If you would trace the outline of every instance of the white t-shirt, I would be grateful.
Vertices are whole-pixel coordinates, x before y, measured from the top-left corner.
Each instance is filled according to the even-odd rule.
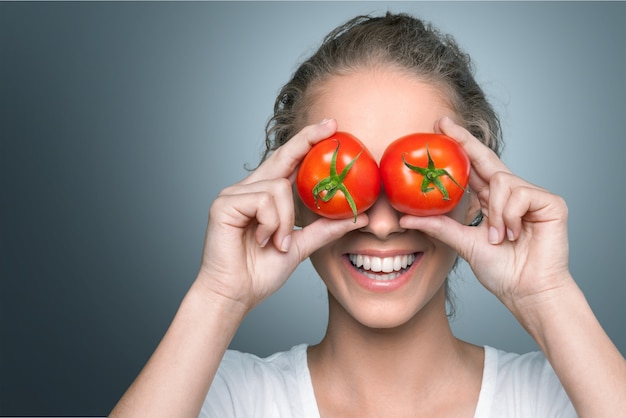
[[[225,355],[200,413],[200,417],[273,417],[320,418],[307,363],[307,345],[296,345],[289,351],[277,353],[265,358],[230,350]],[[482,383],[474,418],[495,417],[499,418],[518,417],[528,418],[577,417],[575,412],[554,371],[541,352],[534,352],[522,355],[507,353],[485,345],[485,358]]]

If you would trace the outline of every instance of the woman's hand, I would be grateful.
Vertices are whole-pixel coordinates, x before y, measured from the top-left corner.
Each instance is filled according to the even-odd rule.
[[[478,279],[506,305],[535,340],[550,362],[580,417],[609,417],[626,407],[623,395],[626,390],[626,361],[602,328],[582,293],[571,276],[568,267],[567,210],[564,200],[513,175],[497,156],[463,128],[444,117],[439,123],[440,130],[463,145],[472,162],[470,186],[476,194],[486,220],[478,227],[464,226],[447,216],[418,218],[406,216],[400,221],[404,227],[418,229],[449,245],[468,261]]]
[[[225,189],[221,192],[211,207],[201,267],[197,281],[215,295],[243,303],[249,310],[278,289],[288,278],[300,262],[320,247],[352,230],[364,226],[367,217],[361,215],[355,223],[352,219],[337,221],[321,219],[299,230],[294,230],[294,197],[292,187],[298,166],[302,159],[315,143],[332,135],[338,126],[333,119],[305,128],[277,150],[243,181]]]
[[[563,199],[514,175],[495,154],[467,131],[448,118],[439,121],[439,129],[462,144],[472,163],[472,172],[470,176],[470,188],[476,195],[485,218],[479,227],[464,226],[446,216],[422,218],[406,216],[402,219],[403,226],[421,230],[451,246],[469,263],[477,277],[484,286],[498,297],[510,308],[528,298],[541,297],[571,280],[568,267],[567,208]]]

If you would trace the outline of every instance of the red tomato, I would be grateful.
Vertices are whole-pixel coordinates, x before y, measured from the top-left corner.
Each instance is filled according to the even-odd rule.
[[[297,176],[296,183],[298,194],[305,205],[315,213],[332,219],[356,218],[357,214],[362,213],[373,205],[379,195],[381,182],[379,169],[376,162],[371,154],[357,138],[345,132],[336,132],[334,135],[318,143],[310,150],[301,163]]]
[[[460,145],[451,138],[441,134],[427,133],[418,133],[405,136],[396,140],[388,146],[381,159],[380,168],[383,185],[386,195],[391,205],[397,210],[404,213],[419,216],[425,216],[443,214],[452,210],[462,198],[469,179],[470,167],[470,160]]]

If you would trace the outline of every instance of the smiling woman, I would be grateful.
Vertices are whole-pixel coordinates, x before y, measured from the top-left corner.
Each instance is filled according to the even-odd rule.
[[[9,416],[104,416],[120,401],[118,412],[130,404],[170,416],[229,415],[225,403],[239,416],[249,416],[249,405],[288,404],[302,400],[297,416],[377,414],[463,414],[507,416],[488,400],[518,396],[503,377],[516,372],[537,392],[537,408],[546,412],[576,407],[581,415],[603,402],[595,390],[619,390],[619,365],[609,377],[601,375],[617,356],[597,351],[610,347],[588,305],[623,355],[626,343],[623,265],[626,231],[626,203],[613,182],[580,175],[581,167],[610,179],[625,178],[623,127],[626,64],[624,26],[624,2],[0,2],[0,186],[0,411]],[[412,217],[393,207],[388,180],[376,202],[355,219],[322,220],[292,192],[299,164],[312,146],[336,134],[337,129],[363,140],[377,164],[393,140],[407,133],[444,133],[460,144],[474,165],[462,201],[448,216]],[[436,23],[465,49],[437,36],[406,40],[416,22],[374,29],[367,17],[343,26],[356,15],[384,18],[387,11],[407,13]],[[543,301],[559,301],[558,307],[521,297],[560,276],[564,248],[569,249],[568,268],[589,302],[582,300],[570,280]],[[267,160],[251,173],[244,167],[257,165],[269,116]],[[497,110],[506,137],[506,149],[493,141],[501,136],[491,110]],[[300,71],[330,31],[328,48]],[[473,77],[459,77],[467,70],[466,51],[477,69]],[[585,357],[585,371],[563,362],[575,357]],[[485,217],[479,228],[467,225],[479,209]],[[564,197],[569,206],[565,231],[562,201],[545,189]],[[585,400],[569,387],[574,380],[585,390]],[[492,158],[481,142],[502,154],[502,161]],[[120,398],[145,365],[145,369],[121,402]],[[475,92],[462,99],[447,77],[462,91]],[[536,211],[529,203],[545,204],[550,211]],[[181,408],[170,413],[159,401]],[[453,67],[437,67],[443,57]],[[523,258],[522,247],[536,250]]]
[[[599,324],[570,272],[567,233],[567,207],[563,199],[518,177],[500,160],[500,123],[484,93],[473,78],[470,61],[453,40],[412,15],[387,13],[380,16],[357,16],[331,32],[279,93],[268,129],[264,161],[245,179],[223,190],[211,205],[201,268],[172,323],[152,357],[113,411],[112,416],[143,414],[198,416],[453,416],[458,417],[607,416],[626,407],[626,361]],[[338,157],[347,136],[329,143],[327,157],[318,159],[324,175],[315,177],[305,191],[316,190],[319,182],[330,185],[312,197],[323,200],[344,179],[363,161],[371,163],[357,178],[369,176],[376,192],[381,184],[377,165],[398,138],[416,133],[431,134],[426,165],[434,171],[432,159],[451,158],[450,151],[439,153],[432,135],[444,135],[457,145],[466,164],[453,176],[470,175],[467,186],[461,186],[460,201],[444,212],[414,214],[391,203],[393,179],[382,179],[382,189],[372,205],[347,205],[349,210],[336,220],[321,215],[319,201],[307,206],[294,193],[293,183],[297,176],[314,176],[307,168],[306,157],[339,131],[348,132],[361,142],[346,156]],[[247,313],[277,291],[308,256],[328,291],[328,326],[319,344],[302,344],[264,359],[227,348]],[[472,344],[454,336],[446,312],[447,280],[459,256],[469,262],[479,282],[513,314],[542,350],[521,355]],[[414,192],[422,195],[430,192],[428,183]],[[486,220],[476,227],[474,221],[481,212]],[[438,181],[435,194],[441,199],[442,184]]]

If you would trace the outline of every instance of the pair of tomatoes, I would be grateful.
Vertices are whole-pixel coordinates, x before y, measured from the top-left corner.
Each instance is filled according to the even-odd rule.
[[[298,194],[305,205],[317,214],[334,219],[354,217],[370,208],[378,198],[382,186],[391,206],[403,213],[420,216],[443,214],[452,210],[461,199],[468,182],[470,170],[469,158],[458,143],[445,135],[432,133],[415,133],[397,139],[388,146],[381,159],[379,167],[371,154],[357,138],[345,132],[337,132],[332,136],[316,144],[303,159],[298,172],[296,182]]]

